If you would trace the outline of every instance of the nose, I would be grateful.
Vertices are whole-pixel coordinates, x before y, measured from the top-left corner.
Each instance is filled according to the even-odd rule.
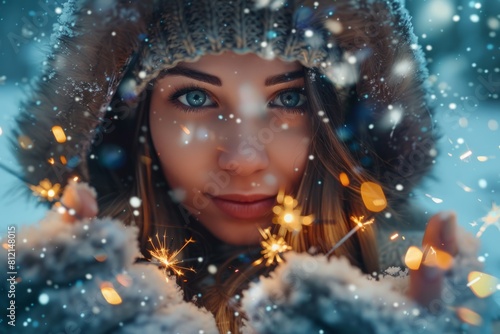
[[[221,144],[218,148],[219,155],[218,160],[219,167],[233,175],[248,176],[266,169],[269,165],[269,159],[265,144],[259,142],[258,136],[246,134],[248,135],[235,138],[227,138],[225,142]]]

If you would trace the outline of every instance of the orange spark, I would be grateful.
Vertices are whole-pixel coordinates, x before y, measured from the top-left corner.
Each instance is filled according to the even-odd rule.
[[[365,222],[363,222],[364,216],[357,217],[351,216],[351,220],[355,223],[356,223],[356,226],[350,230],[347,234],[338,241],[325,255],[327,258],[338,248],[355,233],[360,229],[362,229],[367,225],[371,225],[374,221],[374,219],[370,219],[369,221]]]
[[[399,235],[400,234],[397,233],[393,234],[390,238],[390,240],[395,240]]]
[[[185,133],[188,135],[190,135],[191,132],[190,131],[187,127],[181,124],[180,126],[181,128],[184,132]]]

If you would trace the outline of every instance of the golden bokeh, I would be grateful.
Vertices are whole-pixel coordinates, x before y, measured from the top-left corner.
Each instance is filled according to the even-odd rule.
[[[132,282],[132,278],[128,275],[124,274],[118,274],[116,277],[116,279],[122,286],[127,287],[131,286]]]
[[[61,194],[62,190],[61,185],[57,183],[53,185],[48,179],[43,179],[45,180],[40,181],[39,185],[31,185],[29,186],[32,191],[33,191],[34,195],[41,197],[49,201],[58,200]]]
[[[387,201],[384,193],[380,185],[372,182],[364,182],[361,186],[361,193],[362,199],[364,204],[367,209],[373,212],[379,212],[383,210],[387,207]]]
[[[107,302],[112,305],[117,305],[122,303],[122,300],[120,296],[114,288],[111,282],[102,282],[100,286],[102,295]]]
[[[274,206],[272,210],[275,215],[273,218],[272,222],[281,226],[277,234],[282,236],[286,234],[286,232],[300,232],[303,226],[307,226],[312,224],[314,220],[314,215],[302,216],[301,213],[301,209],[298,205],[298,201],[291,196],[285,195],[283,191],[279,191],[277,198],[278,205]]]
[[[350,182],[350,181],[347,174],[343,172],[341,174],[340,172],[339,179],[342,185],[346,187],[349,186]]]
[[[67,138],[65,133],[61,126],[60,126],[57,125],[52,127],[52,132],[55,138],[58,143],[62,143],[66,142]]]
[[[467,308],[464,307],[460,307],[456,309],[457,316],[458,316],[460,320],[468,324],[476,326],[480,326],[482,323],[482,317],[477,313]]]
[[[28,150],[33,148],[33,143],[30,137],[29,137],[25,135],[22,135],[18,137],[18,142],[20,146],[24,149]]]
[[[408,268],[412,270],[417,270],[419,269],[422,262],[423,253],[419,248],[415,246],[411,246],[407,251],[405,257],[405,263]]]
[[[98,254],[93,257],[99,262],[103,262],[106,261],[107,257],[107,255],[105,254]]]
[[[476,296],[480,298],[484,298],[489,296],[498,290],[498,285],[500,284],[500,280],[493,276],[481,272],[475,271],[471,271],[468,276],[468,282],[467,286],[471,289]]]
[[[426,253],[423,262],[426,266],[430,266],[437,267],[443,270],[448,270],[453,266],[454,260],[453,256],[446,252],[436,248],[430,247]]]

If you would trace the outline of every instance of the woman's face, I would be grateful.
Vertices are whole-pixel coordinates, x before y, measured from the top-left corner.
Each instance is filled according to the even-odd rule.
[[[193,63],[181,63],[156,82],[150,106],[150,126],[152,138],[165,176],[172,189],[173,196],[215,236],[226,243],[237,245],[257,244],[261,238],[257,228],[270,226],[272,217],[272,209],[280,188],[289,194],[296,190],[301,180],[308,157],[308,150],[311,133],[309,115],[306,109],[307,101],[304,90],[303,70],[300,64],[277,60],[267,61],[253,54],[239,55],[229,52],[219,55],[208,55]]]

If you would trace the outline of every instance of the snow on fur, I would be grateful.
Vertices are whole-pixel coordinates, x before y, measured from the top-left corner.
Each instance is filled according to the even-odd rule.
[[[22,280],[16,284],[16,333],[48,332],[119,333],[217,333],[214,318],[210,313],[184,301],[180,290],[173,279],[166,283],[164,273],[151,264],[133,263],[139,254],[136,244],[137,230],[110,219],[88,220],[72,224],[64,223],[56,212],[52,212],[39,225],[26,227],[17,234],[16,257],[18,276]],[[344,333],[351,332],[376,333],[457,333],[464,324],[460,323],[454,313],[454,308],[462,305],[482,315],[485,325],[491,318],[491,300],[475,298],[466,284],[469,271],[481,269],[475,256],[477,249],[477,240],[462,232],[459,236],[459,252],[453,269],[448,273],[441,298],[437,298],[428,311],[419,307],[403,294],[407,284],[407,272],[395,267],[389,268],[376,280],[363,274],[343,258],[326,259],[324,255],[316,256],[291,252],[285,255],[286,262],[278,266],[269,277],[262,277],[243,293],[242,309],[248,316],[244,333]],[[123,300],[119,305],[112,305],[105,301],[100,289],[103,283],[113,287]],[[8,288],[5,277],[1,277],[3,284],[0,293],[5,296]],[[468,333],[482,333],[483,327],[469,327]],[[0,307],[7,307],[8,298],[1,298]],[[0,256],[7,258],[3,247]],[[9,271],[1,267],[2,276]]]
[[[39,225],[27,227],[18,233],[16,251],[17,276],[21,279],[16,285],[16,333],[57,333],[76,332],[93,334],[114,332],[125,333],[139,332],[144,333],[197,333],[202,330],[206,333],[217,333],[214,319],[212,315],[183,300],[182,294],[174,279],[166,282],[164,273],[153,264],[134,264],[135,258],[139,253],[137,246],[137,229],[123,226],[120,222],[107,219],[80,222],[73,224],[64,223],[56,212],[52,212]],[[123,301],[117,305],[111,305],[104,299],[101,289],[103,283],[114,288]],[[6,295],[8,287],[4,276],[7,272],[6,261],[2,261],[2,295]],[[2,298],[0,304],[3,309],[7,308],[8,298]],[[2,248],[1,256],[6,259],[6,251]],[[4,328],[8,326],[5,321],[1,324]]]
[[[345,258],[333,258],[328,261],[325,256],[312,256],[305,253],[299,254],[291,252],[286,254],[286,262],[278,267],[269,277],[262,277],[258,283],[254,283],[244,294],[242,307],[248,316],[245,333],[269,334],[274,333],[427,333],[457,333],[462,325],[453,312],[451,307],[441,308],[433,315],[394,289],[395,283],[407,282],[404,272],[392,268],[377,280],[367,277],[357,267],[352,267]],[[469,300],[468,308],[488,303],[464,294],[452,302]],[[472,268],[468,265],[464,270]],[[458,262],[464,264],[466,260]]]

